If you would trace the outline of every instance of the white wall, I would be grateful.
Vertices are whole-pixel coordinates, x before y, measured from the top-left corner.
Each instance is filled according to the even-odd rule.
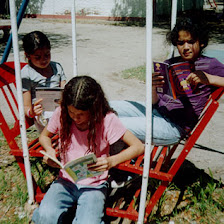
[[[81,11],[85,11],[83,12],[88,14],[86,15],[91,15],[108,16],[112,16],[112,10],[115,6],[115,0],[76,0],[76,12],[80,13]]]
[[[84,15],[91,15],[108,16],[112,16],[111,12],[115,5],[115,0],[76,0],[76,13]],[[63,15],[71,12],[72,2],[74,0],[45,0],[45,1],[42,6],[42,9],[41,14],[54,15]]]
[[[111,17],[116,16],[123,16],[140,17],[145,15],[145,5],[146,0],[76,0],[76,14],[78,15],[101,16]],[[72,0],[44,0],[44,2],[42,5],[42,9],[41,14],[46,15],[62,15],[67,14],[71,12]]]

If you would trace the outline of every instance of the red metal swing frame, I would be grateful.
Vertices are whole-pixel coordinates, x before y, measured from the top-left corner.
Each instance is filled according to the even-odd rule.
[[[25,177],[26,177],[24,161],[22,148],[19,146],[20,144],[16,137],[20,135],[20,127],[18,115],[18,108],[16,86],[15,77],[14,62],[7,62],[0,65],[0,92],[1,96],[0,119],[0,127],[5,138],[8,144],[10,149],[10,153],[14,156],[21,170]],[[44,157],[39,151],[43,149],[39,142],[38,137],[28,144],[29,154],[30,157]],[[45,194],[37,184],[33,177],[33,183],[35,198],[35,202],[40,202]],[[33,125],[33,120],[26,117],[26,127],[27,129]],[[57,148],[58,137],[57,135],[52,138],[53,143]],[[27,64],[25,63],[21,63],[21,68]],[[3,102],[4,104],[4,108],[2,108]]]
[[[153,146],[151,154],[150,168],[149,173],[149,177],[154,179],[161,180],[161,182],[157,189],[146,204],[145,213],[145,222],[155,206],[171,182],[187,156],[192,149],[208,123],[220,105],[218,101],[224,92],[224,88],[219,88],[212,93],[201,115],[197,124],[186,139],[184,144],[181,142],[175,145],[169,146]],[[140,195],[141,189],[139,188],[133,196],[133,198],[128,207],[124,209],[120,207],[122,202],[120,201],[115,207],[111,208],[107,207],[106,210],[106,215],[111,216],[125,218],[136,221],[138,220],[138,212],[136,206],[134,206],[136,200]],[[135,163],[130,160],[118,165],[117,169],[143,175],[143,163],[144,155],[140,155],[137,159]],[[174,151],[176,155],[173,159]],[[171,163],[171,158],[172,160],[172,166]],[[183,148],[180,150],[178,149]]]

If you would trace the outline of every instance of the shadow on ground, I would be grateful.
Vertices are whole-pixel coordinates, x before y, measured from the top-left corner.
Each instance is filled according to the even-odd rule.
[[[213,183],[217,185],[221,183],[214,179],[207,174],[202,169],[198,169],[191,161],[185,160],[172,182],[172,190],[177,189],[180,193],[176,200],[176,204],[174,210],[182,201],[182,199],[187,189],[195,183],[199,186],[199,190],[207,188],[208,183]],[[106,203],[106,207],[112,207],[116,204],[120,204],[120,205],[124,210],[128,206],[134,195],[137,189],[141,188],[141,177],[134,179],[133,182],[122,188],[117,189],[116,193],[109,197]],[[105,216],[105,223],[107,224],[114,223],[119,224],[126,223],[130,224],[136,222],[129,221],[115,217]],[[155,217],[161,218],[161,209],[163,201],[162,196],[161,199],[162,203],[157,204],[156,208],[153,212],[153,220],[150,221],[150,223],[157,223]],[[149,179],[148,192],[152,195],[157,188],[160,181],[153,179]],[[136,201],[135,206],[139,208],[139,197]],[[172,210],[171,213],[167,216],[172,215]]]
[[[45,32],[45,33],[49,39],[51,44],[51,48],[53,49],[59,47],[71,46],[72,45],[72,41],[71,36],[67,35],[57,34],[53,33],[49,33]],[[18,35],[19,45],[19,51],[23,51],[22,44],[22,40],[25,34],[27,33],[23,33]],[[0,44],[0,54],[2,55],[5,49],[7,42],[4,42]],[[11,52],[13,52],[13,49],[11,49]]]

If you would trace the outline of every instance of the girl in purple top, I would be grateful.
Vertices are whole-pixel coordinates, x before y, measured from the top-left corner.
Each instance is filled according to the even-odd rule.
[[[144,145],[129,131],[123,126],[106,99],[100,85],[93,79],[87,76],[80,76],[72,79],[65,86],[62,99],[61,106],[56,109],[49,122],[43,131],[40,136],[40,143],[49,154],[56,159],[56,154],[51,142],[51,136],[56,133],[59,133],[60,144],[59,153],[62,164],[83,156],[90,153],[95,153],[97,159],[97,163],[89,165],[89,169],[103,172],[102,174],[95,177],[88,178],[75,183],[67,174],[64,170],[60,170],[59,177],[51,186],[41,203],[39,208],[35,210],[32,219],[34,223],[43,224],[67,223],[65,219],[67,210],[77,204],[77,208],[72,223],[81,224],[87,223],[95,224],[104,223],[102,219],[104,215],[104,203],[106,198],[108,170],[113,167],[125,161],[136,157],[144,152]],[[112,156],[109,155],[109,146],[121,139],[127,144],[127,148],[121,152]],[[59,167],[50,158],[44,157],[45,162],[54,167]]]
[[[210,58],[202,55],[202,51],[208,45],[208,29],[205,23],[201,22],[198,17],[187,18],[185,17],[178,20],[173,30],[167,34],[167,40],[177,47],[180,56],[172,58],[166,61],[167,63],[171,64],[183,61],[189,61],[196,69],[188,76],[187,81],[196,86],[193,94],[179,98],[175,100],[167,94],[158,94],[155,89],[162,86],[164,82],[163,77],[158,73],[152,73],[152,85],[153,121],[152,140],[153,144],[165,145],[179,142],[182,136],[186,135],[188,131],[194,127],[198,120],[198,118],[204,107],[211,93],[218,87],[224,87],[224,65],[214,58]],[[111,107],[117,111],[120,119],[127,129],[131,130],[137,137],[143,141],[145,140],[145,105],[141,102],[119,101],[110,102]]]

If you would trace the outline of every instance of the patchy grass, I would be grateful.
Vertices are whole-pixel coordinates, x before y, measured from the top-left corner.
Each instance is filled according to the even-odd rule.
[[[13,156],[9,154],[9,148],[6,141],[3,136],[2,132],[0,130],[0,145],[1,149],[0,154],[0,224],[12,224],[16,223],[23,224],[30,222],[30,208],[26,209],[27,205],[28,196],[27,187],[27,183],[25,178],[18,165],[18,164]],[[45,163],[44,165],[41,158],[30,158],[31,168],[32,172],[36,181],[43,191],[47,191],[50,184],[55,178],[59,170],[48,167]],[[32,127],[27,133],[28,141],[38,137],[38,133]]]
[[[129,79],[129,78],[133,79],[137,79],[143,82],[147,81],[146,80],[146,68],[144,64],[143,66],[135,67],[136,68],[127,69],[121,72],[123,73],[121,74],[124,79]]]
[[[203,183],[205,180],[201,177],[198,181],[187,187],[187,189],[183,192],[175,186],[177,185],[172,185],[172,188],[167,190],[163,196],[158,204],[158,209],[156,213],[150,216],[148,223],[167,223],[172,220],[176,224],[188,223],[191,224],[193,223],[198,224],[202,223],[205,224],[214,224],[223,223],[224,219],[224,208],[223,204],[224,202],[223,198],[224,194],[224,189],[221,183],[215,183],[212,178],[207,184]],[[165,206],[170,206],[167,208],[169,211],[169,207],[172,207],[175,203],[175,206],[170,214],[163,215],[168,212],[165,210]],[[169,197],[170,193],[173,196]]]
[[[24,206],[28,198],[27,190],[26,185],[26,181],[16,162],[13,162],[13,163],[6,167],[1,167],[0,172],[0,218],[0,223],[28,223],[28,215],[24,209]]]

